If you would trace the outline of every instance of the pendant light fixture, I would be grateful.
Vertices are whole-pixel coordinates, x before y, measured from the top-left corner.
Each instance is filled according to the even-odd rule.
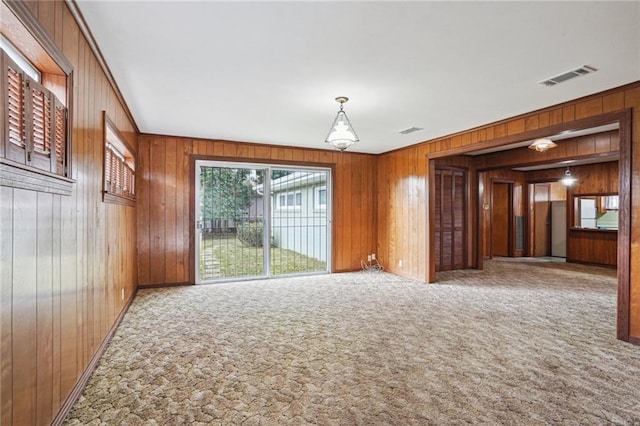
[[[358,142],[359,140],[343,108],[344,104],[348,101],[347,97],[342,96],[334,99],[340,104],[340,109],[333,123],[325,142],[332,145],[341,152],[350,147],[354,143]]]
[[[529,149],[535,150],[539,152],[544,152],[549,149],[557,147],[557,143],[556,145],[551,139],[545,138],[539,138],[541,139],[536,139],[533,143],[528,146]]]
[[[564,175],[560,180],[560,183],[567,187],[573,185],[577,180],[576,178],[572,176],[568,166],[567,168]]]

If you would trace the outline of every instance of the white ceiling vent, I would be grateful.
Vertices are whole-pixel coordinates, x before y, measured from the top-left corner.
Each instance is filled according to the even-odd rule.
[[[597,71],[597,69],[591,66],[585,65],[580,67],[566,72],[543,81],[537,83],[549,87],[559,84],[571,79]]]
[[[408,128],[399,132],[399,134],[404,135],[406,135],[423,130],[424,130],[423,128],[415,127],[412,127]]]

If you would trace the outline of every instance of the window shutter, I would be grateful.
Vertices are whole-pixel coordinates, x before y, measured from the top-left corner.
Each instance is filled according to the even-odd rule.
[[[118,130],[104,112],[104,122],[105,126],[104,137],[104,153],[105,157],[104,180],[104,195],[103,200],[107,202],[130,206],[135,205],[135,153],[129,148],[124,139]]]
[[[65,175],[66,157],[66,109],[58,99],[47,89],[38,82],[30,80],[26,75],[3,50],[1,57],[4,81],[3,86],[7,88],[2,95],[2,101],[5,107],[6,114],[5,145],[5,158],[63,176]]]
[[[6,139],[5,154],[6,158],[22,163],[26,163],[25,109],[24,97],[25,83],[25,77],[23,71],[2,51],[2,58],[4,65],[4,76],[6,84],[6,90],[5,94],[6,98],[2,100],[6,107]]]
[[[123,164],[124,178],[123,195],[130,197],[135,197],[134,182],[134,172],[132,168],[125,162]]]
[[[107,192],[111,192],[112,176],[112,157],[113,157],[110,144],[105,145],[105,181],[104,190]]]
[[[7,70],[8,87],[7,88],[8,103],[9,133],[9,141],[13,144],[25,148],[24,125],[24,104],[23,100],[24,82],[24,74],[20,71],[13,69],[9,66]]]
[[[67,162],[66,160],[67,152],[66,129],[66,109],[57,98],[53,97],[55,104],[53,115],[54,124],[52,133],[54,142],[55,162],[56,173],[65,176],[66,174],[66,166]]]
[[[53,122],[54,118],[52,114],[52,96],[50,92],[38,83],[31,80],[27,80],[26,89],[27,87],[26,109],[28,118],[27,148],[29,164],[43,170],[56,172],[56,165],[51,153],[53,134],[52,136]]]
[[[30,87],[32,98],[32,109],[33,119],[32,138],[34,150],[46,154],[50,153],[51,145],[51,102],[47,92],[45,92],[36,87]]]
[[[116,172],[116,193],[120,195],[122,195],[123,173],[123,161],[121,161],[118,157],[116,164],[117,165]]]

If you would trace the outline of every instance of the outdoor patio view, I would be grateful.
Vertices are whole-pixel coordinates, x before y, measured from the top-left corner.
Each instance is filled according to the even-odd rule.
[[[199,251],[198,264],[199,282],[237,278],[320,272],[327,271],[328,236],[327,201],[327,182],[330,171],[259,168],[235,168],[216,165],[201,164],[195,169],[199,171],[198,242]]]

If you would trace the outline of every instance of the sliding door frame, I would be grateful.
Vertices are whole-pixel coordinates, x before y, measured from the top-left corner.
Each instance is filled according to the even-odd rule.
[[[284,162],[259,159],[255,161],[245,158],[196,155],[191,154],[190,158],[189,171],[190,187],[189,194],[189,284],[197,284],[196,259],[198,255],[196,240],[197,236],[196,199],[198,184],[196,180],[198,162],[204,162],[211,163],[213,167],[219,167],[259,169],[267,169],[269,173],[274,169],[310,170],[325,171],[328,175],[326,187],[330,190],[326,211],[328,228],[326,245],[327,255],[327,267],[325,272],[306,272],[284,275],[289,276],[312,275],[334,272],[335,259],[334,246],[336,228],[333,225],[333,208],[335,204],[335,164],[331,163]],[[264,276],[233,278],[217,281],[217,282],[240,281],[276,277],[281,275],[274,275],[270,273],[270,250],[265,250],[264,263],[265,272]],[[265,205],[264,216],[271,221],[271,204],[270,199]],[[265,228],[265,240],[270,241],[270,233],[271,225]],[[270,192],[270,178],[265,185],[265,191]]]

